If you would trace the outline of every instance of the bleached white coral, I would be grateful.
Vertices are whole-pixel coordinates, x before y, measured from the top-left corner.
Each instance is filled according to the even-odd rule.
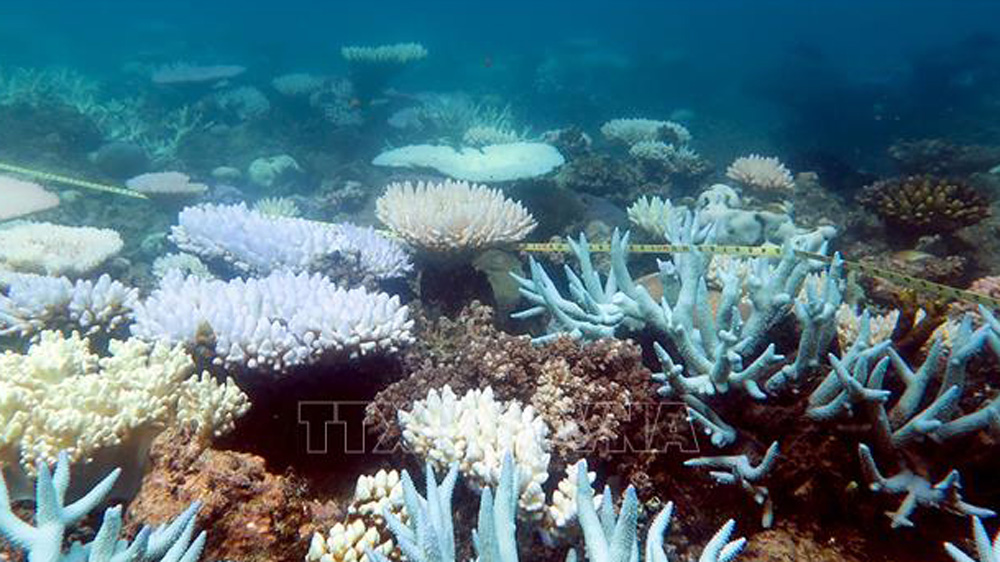
[[[182,252],[178,253],[169,253],[159,257],[152,263],[152,274],[158,279],[164,278],[168,272],[175,270],[179,271],[183,276],[191,275],[199,278],[210,279],[215,277],[204,263],[197,256],[187,253]]]
[[[439,391],[432,388],[426,399],[415,402],[410,412],[401,410],[398,415],[404,441],[413,451],[441,470],[456,462],[466,482],[475,488],[497,487],[504,454],[511,452],[518,471],[519,493],[519,506],[531,517],[542,515],[545,503],[545,497],[542,488],[547,479],[551,445],[548,439],[549,428],[531,406],[522,406],[518,401],[502,402],[495,400],[491,388],[469,390],[460,400],[447,385]]]
[[[691,135],[687,128],[676,122],[636,118],[627,119],[613,119],[601,125],[601,131],[605,138],[631,146],[640,142],[664,141],[680,145],[687,145],[691,140]]]
[[[536,227],[536,222],[528,211],[519,203],[506,198],[500,191],[485,186],[447,180],[441,183],[419,182],[415,185],[409,182],[389,184],[385,194],[376,201],[376,215],[395,234],[413,246],[430,251],[443,252],[472,249],[521,240]]]
[[[0,273],[0,335],[16,334],[25,337],[46,329],[68,329],[81,331],[88,335],[101,331],[112,331],[130,322],[132,310],[138,301],[138,291],[113,280],[106,273],[96,280],[78,280],[74,282],[64,277],[53,277],[4,271]]]
[[[149,196],[180,198],[181,197],[194,197],[204,193],[209,189],[207,185],[190,181],[189,176],[180,172],[157,172],[143,174],[127,180],[126,184],[130,189]]]
[[[68,336],[46,330],[24,355],[9,351],[0,356],[0,428],[0,456],[18,455],[23,469],[30,472],[38,461],[53,463],[60,451],[67,451],[71,460],[87,460],[100,450],[124,444],[134,439],[149,440],[165,427],[179,423],[189,425],[198,435],[206,437],[230,430],[234,419],[245,413],[249,405],[245,395],[231,383],[219,384],[206,375],[188,382],[194,363],[181,347],[160,342],[151,344],[133,338],[126,341],[112,340],[109,344],[109,357],[99,357],[89,350],[87,341],[75,333]]]
[[[222,259],[243,272],[262,274],[285,269],[295,272],[324,271],[337,259],[346,261],[355,272],[379,279],[404,276],[413,267],[400,243],[386,239],[370,228],[363,228],[348,224],[328,224],[296,218],[271,216],[240,206],[202,205],[185,208],[179,215],[179,225],[172,227],[170,238],[180,249],[206,259]]]
[[[123,240],[115,230],[87,227],[73,227],[47,223],[26,221],[0,230],[0,265],[16,271],[57,276],[79,277],[89,273],[120,252],[123,246]]]
[[[316,363],[326,359],[394,352],[411,341],[412,322],[408,317],[408,308],[400,304],[399,298],[381,293],[370,293],[363,288],[347,290],[340,288],[323,276],[278,271],[262,279],[208,280],[181,276],[174,271],[163,279],[159,288],[137,307],[131,333],[149,341],[166,341],[191,345],[210,343],[215,363],[233,369],[248,368],[281,372],[296,366]]]
[[[457,150],[450,146],[440,145],[412,145],[386,151],[377,156],[372,162],[376,166],[415,168],[431,168],[455,179],[476,182],[499,182],[531,178],[544,175],[564,164],[565,160],[556,148],[545,143],[529,142],[516,142],[484,146],[480,148],[462,148]]]
[[[351,62],[386,64],[401,64],[421,60],[428,55],[427,49],[419,43],[399,43],[390,45],[383,45],[374,47],[366,46],[346,46],[341,48],[341,54],[344,59]]]
[[[749,186],[764,190],[791,190],[794,186],[794,179],[789,171],[777,157],[765,157],[754,154],[749,156],[737,158],[727,169],[727,177]]]
[[[0,175],[0,192],[3,196],[0,200],[0,221],[11,219],[50,209],[58,206],[60,201],[58,196],[46,190],[40,185],[10,177]]]
[[[577,518],[577,488],[579,464],[586,461],[581,460],[574,464],[566,466],[566,476],[559,481],[548,504],[545,508],[544,518],[541,526],[544,533],[551,537],[558,537],[567,533]],[[603,498],[603,494],[595,494],[594,499],[594,507],[598,508]],[[596,472],[591,471],[586,474],[591,484],[596,480]]]

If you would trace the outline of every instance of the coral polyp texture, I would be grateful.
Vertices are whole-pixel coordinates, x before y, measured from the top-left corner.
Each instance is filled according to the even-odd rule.
[[[478,489],[496,484],[499,478],[503,456],[506,451],[512,451],[520,479],[520,506],[528,513],[540,516],[544,507],[545,497],[542,486],[548,478],[549,451],[548,428],[531,406],[522,406],[517,400],[506,403],[495,400],[490,386],[480,390],[471,390],[459,399],[450,388],[446,386],[440,392],[432,388],[425,400],[415,402],[411,411],[399,411],[399,420],[404,440],[409,448],[435,466],[442,468],[456,463],[463,475]]]
[[[54,328],[76,330],[88,335],[100,332],[111,332],[131,322],[131,313],[138,301],[138,291],[110,278],[106,273],[95,280],[81,280],[71,281],[66,278],[0,271],[0,335],[30,336],[42,330]]]
[[[214,363],[235,370],[247,369],[283,372],[294,367],[331,360],[394,352],[411,341],[411,324],[407,307],[400,304],[399,298],[378,292],[372,293],[363,288],[343,289],[319,274],[276,272],[262,279],[210,280],[182,276],[173,271],[163,279],[159,288],[137,306],[131,333],[147,340],[183,343],[193,348],[207,347]]]
[[[341,56],[346,60],[353,63],[392,64],[403,64],[421,60],[427,57],[428,51],[423,45],[411,42],[377,46],[345,46],[341,48]]]
[[[370,560],[366,553],[369,549],[377,553],[399,559],[399,553],[386,524],[385,514],[389,513],[404,522],[408,520],[403,501],[403,486],[399,472],[380,470],[373,475],[360,475],[356,483],[354,495],[347,509],[347,515],[345,519],[334,524],[326,533],[314,532],[305,558],[307,562],[344,562],[353,561],[366,562]]]
[[[860,201],[891,226],[912,234],[924,234],[947,233],[978,223],[990,215],[990,206],[986,198],[963,180],[926,175],[882,180],[866,187],[859,197]]]
[[[787,191],[794,188],[794,180],[788,169],[775,157],[765,157],[754,154],[744,157],[740,157],[734,160],[727,169],[726,176],[747,186],[762,190]]]
[[[0,193],[3,193],[3,197],[0,201],[0,221],[11,219],[54,208],[58,206],[60,201],[57,195],[46,190],[40,185],[6,176],[0,176]]]
[[[177,226],[172,227],[170,238],[181,249],[207,260],[221,260],[246,273],[265,274],[280,270],[333,273],[338,270],[350,270],[351,274],[381,279],[405,276],[413,267],[401,245],[378,234],[372,229],[346,224],[329,224],[288,217],[274,216],[251,210],[241,204],[233,206],[204,205],[185,208],[179,215]]]
[[[81,277],[96,269],[122,250],[124,243],[121,236],[115,230],[89,227],[73,227],[47,223],[25,222],[0,229],[0,266],[17,271],[57,276]]]
[[[195,365],[182,347],[161,343],[150,344],[136,339],[110,341],[108,355],[102,357],[91,351],[88,341],[75,334],[65,336],[52,331],[43,333],[24,355],[9,351],[0,356],[0,397],[0,417],[4,430],[0,444],[0,459],[20,463],[22,469],[29,472],[37,462],[52,463],[63,450],[72,461],[85,461],[111,448],[125,447],[121,458],[135,458],[133,451],[145,451],[154,436],[168,426],[189,427],[204,440],[228,432],[249,406],[246,396],[232,382],[220,383],[211,378],[190,377]]]
[[[390,228],[393,233],[414,247],[431,252],[451,252],[475,249],[522,240],[535,228],[536,222],[529,212],[519,203],[507,198],[498,190],[468,182],[447,180],[441,183],[419,182],[415,185],[408,182],[390,184],[376,203],[376,213],[379,219]]]

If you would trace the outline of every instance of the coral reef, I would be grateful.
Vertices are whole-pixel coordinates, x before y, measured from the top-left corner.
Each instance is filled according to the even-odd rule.
[[[866,187],[858,199],[899,232],[908,234],[949,233],[982,220],[991,214],[987,200],[964,181],[925,175],[882,180]]]

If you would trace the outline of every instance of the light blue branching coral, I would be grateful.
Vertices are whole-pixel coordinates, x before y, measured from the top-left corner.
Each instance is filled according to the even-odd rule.
[[[757,483],[762,479],[766,478],[774,466],[779,455],[779,442],[773,442],[757,466],[752,465],[747,455],[734,455],[692,458],[684,462],[685,466],[697,468],[710,468],[709,475],[719,484],[739,486],[751,496],[755,502],[763,506],[762,527],[771,528],[773,521],[773,507],[768,488]]]
[[[62,545],[67,530],[103,502],[120,474],[118,469],[109,474],[84,496],[69,505],[64,504],[69,481],[70,464],[67,454],[61,453],[53,473],[45,463],[39,463],[37,472],[35,526],[25,523],[13,513],[5,482],[0,471],[0,533],[11,541],[14,546],[27,552],[28,562],[130,562],[140,560],[150,562],[197,562],[207,537],[204,531],[192,539],[196,515],[200,505],[196,502],[170,523],[156,528],[143,527],[131,543],[118,539],[122,526],[121,507],[117,506],[106,510],[100,527],[93,541],[85,544],[74,542],[68,552],[62,552]]]
[[[950,351],[945,358],[945,346],[939,338],[934,341],[923,363],[916,370],[912,369],[887,340],[873,345],[868,344],[869,323],[867,315],[862,316],[859,336],[855,343],[841,358],[831,355],[832,370],[810,396],[807,416],[822,421],[844,418],[867,417],[874,425],[876,446],[880,452],[891,453],[928,439],[938,442],[947,441],[985,429],[1000,429],[1000,397],[987,402],[977,411],[960,416],[957,407],[965,389],[966,367],[972,357],[989,348],[1000,357],[1000,324],[990,311],[981,306],[980,311],[987,323],[973,332],[970,317],[965,318],[952,338]],[[883,388],[890,365],[903,384],[904,390],[891,408],[886,409],[892,393]],[[938,374],[942,359],[945,365],[938,392],[932,399],[927,397],[928,387]]]
[[[387,509],[383,511],[383,516],[405,558],[411,562],[452,562],[456,560],[451,501],[458,474],[457,464],[453,464],[443,480],[438,484],[431,465],[427,463],[425,469],[425,489],[426,497],[422,497],[417,491],[407,471],[403,471],[401,479],[408,522],[404,523]],[[368,548],[366,552],[368,557],[376,562],[390,562],[386,556]]]
[[[827,245],[822,237],[808,236],[788,241],[779,260],[757,259],[744,280],[733,265],[719,269],[723,288],[714,311],[705,280],[712,255],[698,251],[673,254],[669,261],[659,261],[660,280],[665,288],[676,287],[672,305],[665,296],[658,303],[641,284],[635,283],[627,267],[628,234],[614,233],[611,243],[611,271],[603,283],[592,263],[586,238],[569,244],[579,264],[580,275],[566,267],[571,299],[564,298],[543,268],[531,259],[531,279],[514,276],[531,307],[514,315],[517,319],[551,314],[550,334],[535,339],[543,344],[565,333],[574,338],[594,339],[649,327],[667,336],[678,357],[672,356],[664,345],[653,345],[663,369],[653,377],[663,383],[659,394],[684,399],[692,418],[711,436],[712,443],[721,447],[735,441],[736,431],[711,410],[711,397],[738,392],[759,401],[799,380],[805,374],[817,366],[835,334],[835,313],[842,300],[842,261],[835,256],[819,289],[808,285],[803,299],[797,299],[808,274],[824,269],[821,262],[798,258],[795,249],[825,253]],[[692,245],[713,243],[714,225],[703,223],[697,214],[685,210],[667,213],[664,233],[672,244]],[[767,341],[770,330],[793,310],[802,328],[796,360],[779,368],[785,358]],[[739,306],[748,301],[751,311],[745,319]]]
[[[872,491],[893,494],[907,494],[897,511],[887,513],[891,520],[893,528],[903,526],[910,527],[914,525],[909,516],[921,505],[949,511],[958,514],[982,517],[991,517],[995,515],[994,511],[964,502],[960,494],[961,485],[959,471],[951,470],[942,480],[933,485],[925,478],[907,470],[887,478],[881,474],[867,445],[861,444],[859,448],[863,471],[870,484]]]
[[[426,464],[426,497],[419,496],[407,472],[403,472],[404,501],[410,517],[406,525],[386,509],[382,514],[408,562],[456,562],[451,502],[452,494],[457,478],[457,466],[453,466],[441,482],[437,482],[431,466]],[[630,486],[624,494],[620,515],[615,516],[610,489],[605,487],[599,513],[595,506],[594,493],[585,460],[577,464],[576,504],[578,508],[578,520],[583,531],[588,558],[592,562],[639,562],[637,527],[639,505],[634,488]],[[478,562],[518,562],[516,520],[519,485],[512,455],[508,451],[505,455],[496,493],[486,488],[480,498],[478,527],[472,534]],[[731,562],[741,553],[747,542],[745,538],[730,540],[736,523],[731,519],[711,538],[698,562]],[[644,553],[646,562],[668,562],[663,543],[674,509],[671,501],[657,516],[649,527]],[[366,555],[375,562],[390,562],[386,556],[367,548]],[[570,549],[565,560],[576,560],[576,552]]]
[[[1000,562],[1000,533],[997,534],[992,543],[991,542],[979,517],[971,516],[972,524],[973,536],[977,552],[978,560],[972,558],[950,542],[944,544],[945,551],[952,557],[955,562]]]
[[[579,462],[578,467],[577,500],[579,522],[584,535],[587,557],[590,562],[604,562],[639,561],[638,535],[637,530],[638,502],[634,488],[629,486],[624,493],[620,512],[616,517],[612,503],[610,489],[605,488],[599,513],[594,507],[594,493],[587,475],[586,462]],[[736,522],[731,519],[722,526],[705,547],[698,562],[728,562],[734,560],[743,550],[747,542],[745,537],[730,541]],[[668,558],[663,546],[663,538],[668,531],[673,511],[673,503],[669,501],[653,520],[647,532],[644,554],[644,562],[667,562]],[[566,560],[575,560],[575,554],[571,554]]]
[[[972,329],[971,321],[967,316],[953,335],[949,352],[945,355],[945,346],[939,338],[934,341],[923,363],[915,370],[907,363],[889,341],[869,344],[870,322],[867,312],[862,316],[857,341],[839,358],[830,354],[831,371],[810,396],[807,416],[818,421],[850,419],[865,422],[863,426],[871,428],[873,446],[881,457],[893,458],[902,468],[896,475],[887,478],[878,470],[871,447],[861,443],[859,450],[863,471],[873,491],[892,494],[907,494],[897,511],[889,513],[893,527],[912,526],[911,516],[918,506],[925,506],[984,517],[993,515],[992,511],[965,503],[959,495],[960,479],[958,471],[952,470],[938,484],[932,484],[924,469],[910,468],[909,453],[914,446],[927,441],[944,442],[985,429],[1000,430],[1000,398],[994,398],[972,413],[959,416],[958,404],[965,389],[966,367],[970,359],[987,348],[997,353],[1000,348],[1000,324],[989,310],[980,308],[987,324],[976,330]],[[894,373],[901,379],[903,391],[890,407],[893,393],[885,388],[888,373]],[[929,387],[941,375],[937,395],[927,396]]]

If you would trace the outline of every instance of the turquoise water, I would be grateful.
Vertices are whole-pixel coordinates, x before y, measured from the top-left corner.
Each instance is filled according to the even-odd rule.
[[[517,528],[480,562],[565,560],[606,539],[591,510],[575,516],[577,461],[587,460],[598,492],[607,483],[624,520],[616,562],[638,545],[658,544],[667,500],[676,502],[673,529],[665,541],[670,560],[697,560],[717,529],[730,550],[709,560],[777,560],[938,562],[972,550],[970,527],[996,531],[990,508],[1000,508],[997,446],[1000,283],[1000,1],[368,1],[0,1],[0,472],[20,515],[29,513],[33,496],[61,503],[68,469],[74,500],[117,466],[121,481],[97,494],[126,504],[124,536],[171,518],[208,532],[202,560],[336,562],[361,558],[360,535],[368,528],[397,562],[422,558],[393,548],[381,508],[402,514],[400,476],[406,469],[423,494],[456,460],[460,485],[431,514],[440,535],[454,520],[455,542],[421,533],[445,561],[475,559],[471,529]],[[17,548],[59,550],[0,512],[0,561]],[[67,536],[90,541],[101,521],[95,516],[67,523]],[[511,450],[522,489],[501,468]],[[53,491],[44,475],[65,451]],[[106,502],[96,500],[70,513],[102,512]]]

